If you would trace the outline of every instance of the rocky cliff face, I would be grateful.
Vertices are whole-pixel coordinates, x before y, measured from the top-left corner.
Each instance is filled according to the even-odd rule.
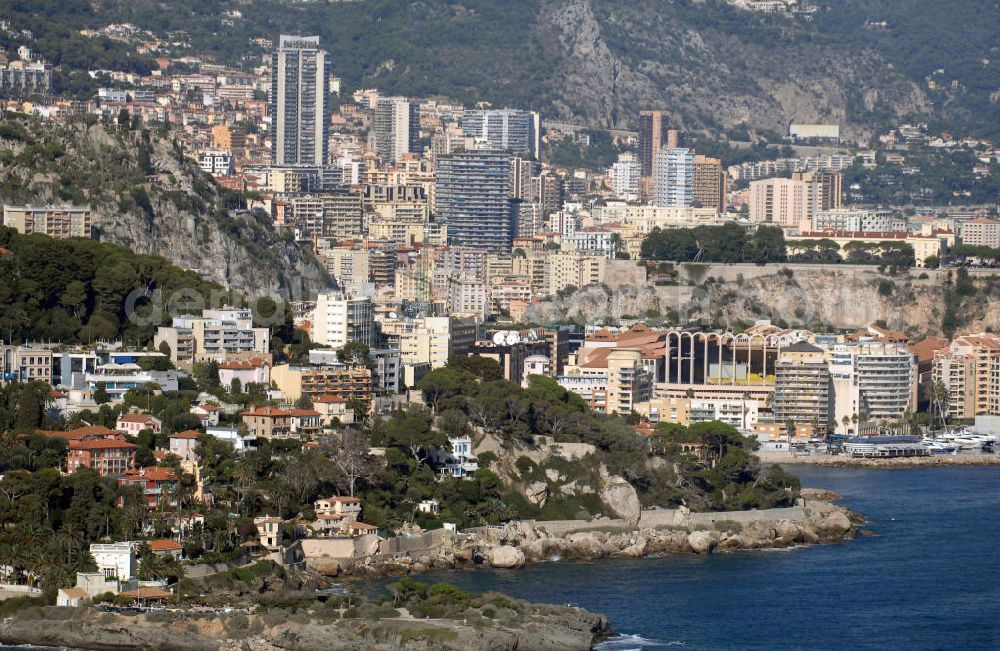
[[[89,204],[92,208],[95,226],[101,240],[125,246],[138,253],[161,255],[182,268],[197,270],[205,278],[251,297],[266,296],[287,299],[307,299],[329,284],[328,276],[314,256],[285,235],[277,233],[267,216],[239,209],[239,198],[225,194],[190,161],[183,157],[168,138],[148,131],[123,131],[97,123],[76,122],[59,125],[23,118],[10,120],[24,130],[24,138],[0,140],[0,151],[9,152],[0,159],[0,175],[7,180],[5,199],[24,202]]]
[[[526,321],[548,324],[571,321],[586,323],[627,318],[637,318],[657,322],[662,315],[669,324],[681,318],[684,322],[707,323],[720,327],[731,327],[761,319],[819,330],[861,328],[880,321],[915,338],[941,334],[948,277],[948,270],[913,270],[895,275],[882,274],[875,268],[841,265],[818,266],[690,265],[699,269],[682,269],[678,286],[624,286],[613,289],[597,286],[584,288],[565,298],[555,298],[530,306]],[[961,330],[976,331],[1000,328],[1000,305],[993,298],[1000,279],[985,276],[973,278],[978,292],[962,301],[959,317]]]

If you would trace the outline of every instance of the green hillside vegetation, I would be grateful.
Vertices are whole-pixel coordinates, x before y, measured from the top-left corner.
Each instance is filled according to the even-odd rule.
[[[124,339],[143,345],[152,339],[154,328],[133,323],[128,316],[129,296],[133,294],[133,302],[142,314],[146,300],[136,300],[140,292],[161,290],[167,298],[179,289],[193,290],[206,297],[221,288],[204,281],[195,273],[181,270],[158,256],[137,255],[121,247],[84,239],[55,240],[43,235],[21,235],[12,229],[0,226],[0,245],[11,253],[0,257],[0,337],[7,341],[92,342],[101,339]]]

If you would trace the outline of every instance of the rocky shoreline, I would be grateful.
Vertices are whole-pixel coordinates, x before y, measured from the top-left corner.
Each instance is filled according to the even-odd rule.
[[[786,452],[766,452],[757,454],[763,463],[787,465],[799,464],[846,468],[850,467],[888,469],[901,468],[966,466],[991,466],[1000,465],[1000,454],[977,454],[935,455],[924,457],[884,458],[856,458],[843,455],[798,455]]]
[[[806,489],[799,506],[790,509],[702,514],[689,513],[684,510],[665,512],[662,518],[644,511],[639,522],[633,525],[613,520],[576,524],[520,522],[463,533],[435,548],[352,560],[315,558],[308,561],[310,568],[326,576],[354,579],[374,579],[444,569],[460,569],[481,567],[514,568],[555,559],[587,561],[613,557],[635,558],[668,554],[706,554],[726,551],[782,548],[807,545],[837,543],[853,538],[862,519],[845,508],[829,501],[840,497],[833,493]]]
[[[468,651],[475,649],[502,651],[541,649],[548,651],[580,651],[612,634],[607,617],[578,608],[530,603],[495,595],[510,611],[509,619],[427,619],[411,616],[404,607],[376,617],[347,617],[341,613],[241,612],[234,613],[174,610],[125,615],[88,608],[49,607],[28,609],[0,621],[0,643],[106,651],[387,651],[403,648],[419,650]]]

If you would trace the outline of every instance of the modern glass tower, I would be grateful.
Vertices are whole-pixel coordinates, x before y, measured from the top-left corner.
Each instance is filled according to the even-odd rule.
[[[509,252],[516,233],[516,226],[510,191],[512,156],[496,148],[477,149],[438,158],[436,174],[436,208],[438,217],[447,223],[449,244],[498,252]]]
[[[330,104],[328,96],[329,65],[326,52],[320,49],[318,36],[298,36],[280,35],[278,48],[272,55],[270,102],[271,118],[272,163],[279,165],[300,165],[321,166],[326,164],[330,114]]]

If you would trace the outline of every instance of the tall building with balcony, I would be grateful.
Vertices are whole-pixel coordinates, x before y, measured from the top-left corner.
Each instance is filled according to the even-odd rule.
[[[773,402],[774,421],[781,424],[791,421],[797,424],[815,425],[814,433],[825,434],[829,429],[831,417],[832,393],[831,376],[824,349],[805,342],[799,342],[781,349],[775,367],[775,388]]]
[[[29,205],[17,206],[4,204],[3,209],[3,224],[23,234],[41,233],[56,239],[64,239],[75,237],[89,239],[93,237],[93,222],[90,206],[54,205],[37,206]]]
[[[331,107],[328,96],[329,72],[327,53],[319,47],[319,37],[280,35],[278,49],[273,52],[271,64],[270,112],[271,116],[270,134],[272,146],[271,161],[277,165],[303,165],[326,166]]]
[[[158,348],[165,343],[170,349],[171,361],[176,364],[187,365],[198,362],[211,361],[220,362],[245,356],[270,354],[270,333],[268,327],[254,327],[251,309],[244,308],[204,309],[201,316],[174,316],[171,326],[160,326],[154,338],[154,347]]]
[[[375,109],[373,122],[376,153],[385,165],[401,160],[406,153],[420,153],[420,143],[419,139],[420,123],[419,104],[404,97],[385,97],[378,100]]]
[[[641,165],[634,154],[628,152],[619,155],[618,160],[612,166],[609,172],[613,192],[617,198],[626,201],[635,201],[639,198]]]
[[[713,208],[720,211],[726,208],[726,201],[728,189],[728,175],[720,159],[707,157],[695,154],[693,164],[693,178],[692,205],[696,207],[707,208]]]
[[[860,341],[849,343],[838,343],[829,347],[829,365],[833,386],[836,408],[834,415],[834,424],[843,422],[843,417],[864,416],[870,421],[899,420],[907,413],[915,411],[917,406],[917,365],[914,355],[902,344],[873,341]]]
[[[973,418],[977,415],[1000,415],[1000,336],[985,332],[958,336],[949,347],[935,354],[932,376],[935,382],[941,382],[948,391],[948,417],[953,418]]]
[[[663,110],[640,111],[639,124],[638,149],[640,168],[642,178],[653,178],[655,170],[657,153],[667,142],[669,127],[668,117]]]
[[[605,413],[630,414],[638,403],[649,401],[652,395],[653,375],[644,367],[642,350],[636,349],[619,348],[612,351],[607,355],[607,380],[604,407]]]
[[[799,228],[802,223],[812,218],[812,205],[810,201],[810,184],[801,180],[778,178],[750,182],[749,216],[751,222],[771,224],[786,228]]]
[[[370,347],[374,345],[374,316],[371,298],[354,298],[339,294],[319,294],[317,300],[312,321],[312,338],[315,342],[336,348],[340,348],[349,342],[356,341]]]
[[[509,252],[516,233],[516,225],[510,192],[511,155],[493,148],[483,148],[441,157],[437,160],[437,173],[435,189],[437,214],[440,219],[447,223],[449,244],[498,252]]]
[[[654,177],[653,206],[686,207],[692,205],[694,198],[694,152],[686,148],[675,148],[663,147],[656,153],[656,167]]]
[[[1000,248],[1000,221],[984,217],[968,220],[960,226],[960,232],[961,243],[976,246],[986,246],[992,248]]]
[[[499,148],[520,156],[529,156],[536,160],[540,160],[541,134],[541,122],[539,113],[512,109],[477,109],[464,111],[461,120],[461,126],[464,136],[489,142]]]

